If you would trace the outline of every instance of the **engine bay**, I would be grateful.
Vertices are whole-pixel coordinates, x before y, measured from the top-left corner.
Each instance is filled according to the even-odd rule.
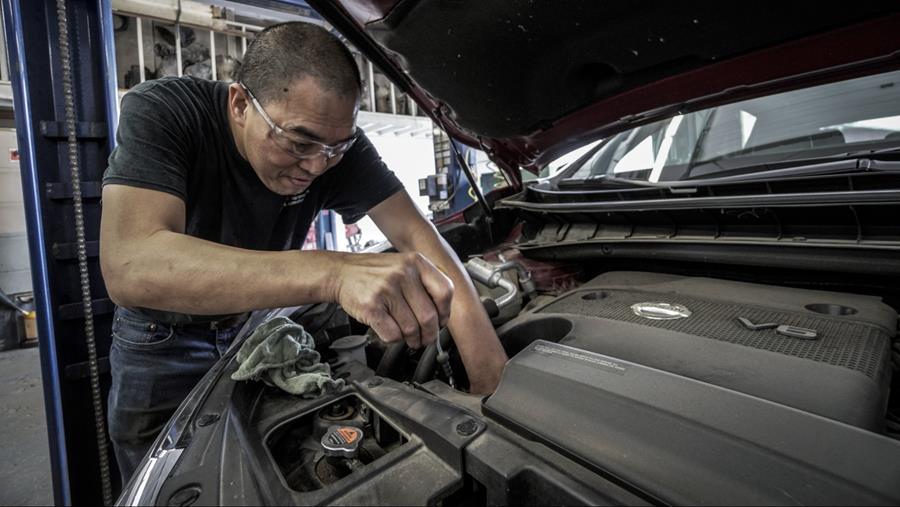
[[[900,442],[897,438],[896,397],[897,311],[876,296],[784,287],[707,277],[620,270],[586,276],[577,269],[501,259],[477,259],[467,265],[510,358],[496,392],[487,398],[466,393],[466,373],[446,333],[447,366],[442,368],[435,347],[419,351],[383,343],[337,308],[322,306],[292,316],[315,335],[318,350],[347,387],[341,392],[311,400],[300,399],[259,383],[237,383],[226,380],[234,365],[227,362],[198,413],[214,411],[223,417],[213,425],[191,425],[190,442],[159,494],[160,502],[209,479],[219,483],[218,491],[204,490],[197,501],[225,504],[430,504],[453,505],[526,504],[747,504],[816,503],[897,504],[900,498]]]

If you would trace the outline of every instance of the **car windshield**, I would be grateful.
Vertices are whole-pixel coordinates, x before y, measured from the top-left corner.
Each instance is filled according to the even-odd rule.
[[[669,182],[754,174],[769,168],[772,163],[797,161],[845,155],[900,145],[900,72],[892,72],[753,99],[676,116],[619,133],[600,145],[593,155],[578,166],[568,168],[561,176],[561,180],[605,180],[646,185],[664,185]]]

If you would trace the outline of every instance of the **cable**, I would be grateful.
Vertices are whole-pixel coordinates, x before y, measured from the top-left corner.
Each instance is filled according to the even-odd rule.
[[[440,332],[435,342],[438,353],[436,357],[437,362],[442,366],[444,372],[448,379],[448,382],[451,388],[456,389],[456,383],[453,375],[452,368],[449,362],[449,354],[444,351],[441,342],[441,334]]]
[[[105,505],[113,505],[112,492],[105,419],[101,396],[98,360],[97,356],[91,293],[87,261],[84,217],[76,133],[75,100],[70,51],[66,0],[56,0],[59,35],[58,33],[65,110],[68,153],[73,194],[78,264],[80,276],[80,284],[85,322],[85,333],[88,352],[89,373],[101,478],[103,500]]]
[[[3,292],[0,289],[0,303],[3,303],[24,315],[28,315],[30,312],[19,305]]]

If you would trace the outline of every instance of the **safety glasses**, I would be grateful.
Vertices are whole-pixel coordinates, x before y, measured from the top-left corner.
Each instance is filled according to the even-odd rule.
[[[359,135],[359,130],[355,129],[352,137],[334,145],[327,145],[309,138],[298,133],[287,131],[275,123],[262,107],[260,103],[246,85],[240,83],[241,87],[247,94],[256,109],[270,128],[271,136],[275,144],[298,159],[308,159],[323,156],[328,160],[340,157],[352,147]]]

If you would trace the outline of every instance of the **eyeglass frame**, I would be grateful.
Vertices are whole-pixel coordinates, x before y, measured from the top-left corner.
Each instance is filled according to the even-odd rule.
[[[255,96],[244,83],[238,83],[242,89],[246,92],[255,108],[259,112],[263,119],[270,128],[270,132],[274,132],[275,135],[296,144],[295,139],[300,142],[319,146],[319,150],[315,153],[304,155],[280,146],[279,147],[298,159],[309,159],[324,155],[327,161],[343,156],[346,152],[350,150],[360,134],[360,130],[354,127],[354,131],[351,137],[346,140],[334,145],[325,144],[298,133],[289,133],[275,122],[268,114]],[[340,151],[343,146],[347,147]]]

